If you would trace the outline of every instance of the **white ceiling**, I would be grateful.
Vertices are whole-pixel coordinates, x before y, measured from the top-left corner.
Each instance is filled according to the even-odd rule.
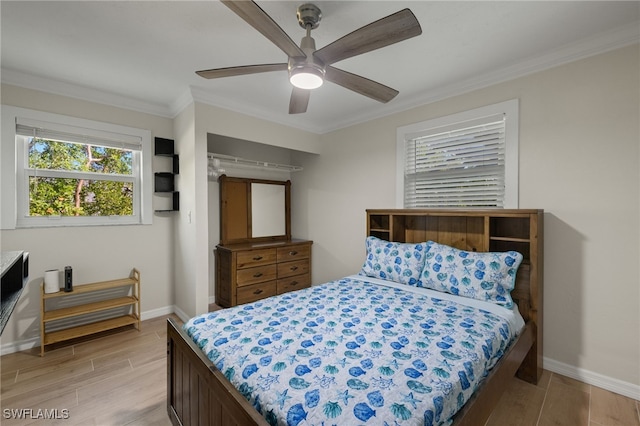
[[[288,115],[288,106],[291,88],[285,71],[209,80],[196,76],[196,70],[231,66],[286,62],[286,55],[224,5],[216,1],[1,1],[1,82],[172,117],[193,100],[218,106],[314,132],[321,133],[392,113],[640,41],[640,1],[584,1],[314,1],[323,14],[319,28],[311,32],[319,48],[356,29],[406,7],[412,10],[422,27],[423,35],[337,63],[336,67],[358,74],[399,90],[400,94],[388,104],[382,104],[328,82],[313,92],[306,114]],[[258,1],[259,5],[297,42],[305,35],[296,20],[296,8],[300,1]]]

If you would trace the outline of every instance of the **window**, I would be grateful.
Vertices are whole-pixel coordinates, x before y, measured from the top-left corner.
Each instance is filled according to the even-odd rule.
[[[9,107],[3,107],[3,127],[8,125],[12,131],[10,136],[3,131],[3,139],[12,136],[15,141],[13,153],[6,151],[3,144],[3,181],[7,178],[5,154],[15,158],[13,180],[15,189],[10,200],[4,198],[6,183],[3,184],[3,228],[19,227],[132,224],[151,223],[151,177],[150,131]],[[4,205],[8,200],[13,204],[13,223],[5,216],[9,211]]]
[[[449,208],[453,207],[500,208],[518,208],[518,100],[509,101],[403,127],[398,129],[397,176],[397,206],[404,208]]]

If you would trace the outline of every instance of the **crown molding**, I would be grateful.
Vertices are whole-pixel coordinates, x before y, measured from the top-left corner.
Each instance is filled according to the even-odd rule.
[[[2,68],[0,81],[4,84],[30,89],[77,99],[149,114],[169,118],[173,118],[170,108],[166,105],[149,102],[89,87],[62,81],[50,79],[18,71]]]
[[[255,108],[246,104],[225,98],[221,98],[203,90],[191,86],[190,91],[194,101],[242,114],[263,120],[312,133],[319,134],[324,133],[322,126],[316,126],[305,123],[299,119],[299,117],[288,115],[284,120],[282,114],[266,112],[259,108]]]
[[[186,89],[179,97],[172,102],[169,108],[171,112],[171,117],[174,118],[186,108],[190,105],[195,101],[194,97],[192,93],[191,88]]]
[[[448,85],[431,90],[423,94],[400,99],[380,113],[372,114],[353,115],[341,121],[333,122],[332,126],[323,128],[322,133],[326,133],[390,115],[484,88],[572,62],[625,47],[634,44],[640,43],[640,21],[584,39],[578,42],[562,46],[537,57],[526,60],[501,69]]]
[[[144,101],[72,83],[54,80],[8,69],[1,69],[1,79],[2,83],[78,99],[174,119],[186,107],[195,101],[312,133],[322,134],[408,110],[417,107],[552,68],[561,65],[640,42],[640,23],[636,22],[582,40],[578,42],[562,46],[544,54],[489,73],[446,86],[436,88],[420,95],[409,95],[390,104],[378,113],[355,113],[347,118],[324,125],[313,125],[305,122],[297,117],[283,117],[282,115],[264,111],[230,99],[221,98],[197,88],[190,87],[170,105],[163,105]]]

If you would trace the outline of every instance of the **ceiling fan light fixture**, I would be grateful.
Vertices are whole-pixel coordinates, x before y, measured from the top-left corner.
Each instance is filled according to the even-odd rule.
[[[290,80],[291,84],[298,88],[309,90],[318,88],[323,84],[325,72],[321,67],[311,63],[306,63],[299,66],[292,67],[290,70]]]
[[[222,0],[222,3],[264,36],[287,55],[288,59],[286,63],[248,65],[196,71],[201,77],[209,79],[284,70],[288,70],[290,82],[295,87],[291,92],[289,107],[289,114],[297,114],[306,112],[311,90],[322,86],[325,77],[333,83],[382,103],[388,102],[397,95],[398,91],[364,77],[332,67],[334,63],[397,43],[423,33],[418,21],[410,9],[406,8],[364,26],[317,50],[310,31],[317,28],[322,17],[320,9],[313,4],[308,3],[298,6],[297,17],[300,27],[305,29],[306,34],[298,47],[287,34],[255,1],[237,0]]]

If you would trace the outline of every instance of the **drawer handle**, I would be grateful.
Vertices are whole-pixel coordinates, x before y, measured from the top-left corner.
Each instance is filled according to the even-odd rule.
[[[296,251],[290,251],[289,254],[290,256],[294,256],[298,254],[298,252]]]
[[[262,289],[257,289],[259,290],[255,290],[253,293],[253,294],[258,295],[262,293],[263,291]]]
[[[296,286],[298,283],[297,281],[293,281],[289,284],[292,286]]]
[[[263,257],[258,255],[258,256],[253,257],[254,262],[255,261],[258,261],[262,259],[263,259]]]
[[[292,266],[294,267],[290,267],[291,272],[292,271],[296,271],[298,268],[298,266]]]
[[[261,273],[256,273],[252,276],[255,278],[261,277],[263,274]]]

